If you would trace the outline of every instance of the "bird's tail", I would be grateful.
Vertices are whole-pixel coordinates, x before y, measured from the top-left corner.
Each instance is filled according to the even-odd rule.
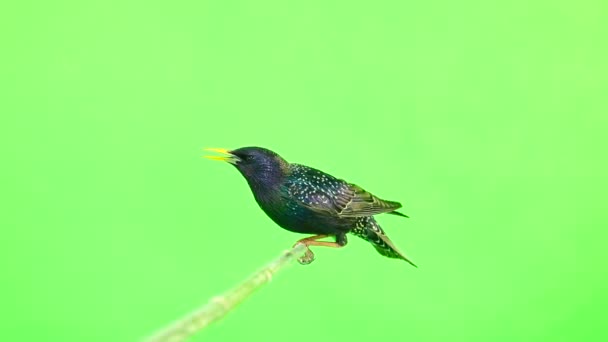
[[[417,267],[408,257],[396,248],[396,247],[388,237],[373,217],[364,217],[358,224],[356,228],[350,232],[371,243],[380,254],[387,257],[401,259],[406,261],[415,267]]]

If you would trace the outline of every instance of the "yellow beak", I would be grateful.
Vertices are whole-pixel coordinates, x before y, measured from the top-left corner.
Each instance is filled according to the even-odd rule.
[[[229,150],[221,148],[206,148],[203,150],[216,152],[228,155],[226,156],[211,156],[213,155],[207,156],[208,155],[204,156],[203,157],[214,160],[224,161],[228,162],[232,164],[235,164],[241,160],[237,156],[232,154]]]

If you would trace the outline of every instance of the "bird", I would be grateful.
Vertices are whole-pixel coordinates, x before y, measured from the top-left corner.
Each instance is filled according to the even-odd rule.
[[[308,264],[314,260],[314,254],[310,251],[309,246],[321,246],[339,248],[347,245],[347,234],[352,234],[372,244],[379,254],[389,258],[404,260],[416,268],[415,263],[397,248],[377,222],[373,216],[384,213],[405,217],[409,217],[396,210],[403,206],[398,202],[380,199],[362,188],[356,185],[309,166],[288,162],[278,154],[266,148],[252,146],[229,150],[222,148],[208,148],[204,150],[216,152],[223,155],[205,155],[206,158],[228,162],[234,166],[246,180],[259,207],[279,226],[291,232],[314,235],[296,241],[307,246],[306,254],[298,260],[303,264]],[[335,242],[319,240],[334,237]]]

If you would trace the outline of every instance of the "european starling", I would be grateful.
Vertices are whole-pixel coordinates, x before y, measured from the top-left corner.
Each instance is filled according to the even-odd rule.
[[[417,266],[397,249],[381,228],[373,216],[382,213],[388,213],[408,217],[395,210],[401,207],[400,203],[380,199],[360,187],[313,168],[293,163],[289,163],[273,151],[258,147],[245,147],[230,151],[224,149],[212,148],[207,150],[223,153],[228,156],[206,156],[207,158],[229,162],[237,168],[247,181],[259,206],[276,224],[289,231],[315,235],[295,242],[311,246],[344,247],[347,243],[346,233],[351,233],[371,243],[381,255],[391,258],[403,259],[412,265]],[[308,250],[306,256],[300,259],[300,263],[311,263],[315,256]],[[329,236],[335,237],[335,242],[318,241]]]

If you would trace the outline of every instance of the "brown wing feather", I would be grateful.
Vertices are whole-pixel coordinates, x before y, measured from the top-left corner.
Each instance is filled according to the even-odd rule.
[[[397,202],[382,200],[354,184],[349,184],[349,192],[345,192],[344,195],[337,197],[336,204],[338,208],[337,213],[339,217],[352,217],[371,216],[383,213],[392,212],[401,207],[401,204]]]
[[[292,175],[286,185],[286,194],[289,198],[314,211],[334,216],[348,218],[356,217],[371,216],[382,213],[394,213],[395,215],[406,216],[394,211],[402,206],[397,202],[381,200],[358,186],[324,173],[318,170],[308,167],[296,164],[291,164]]]

